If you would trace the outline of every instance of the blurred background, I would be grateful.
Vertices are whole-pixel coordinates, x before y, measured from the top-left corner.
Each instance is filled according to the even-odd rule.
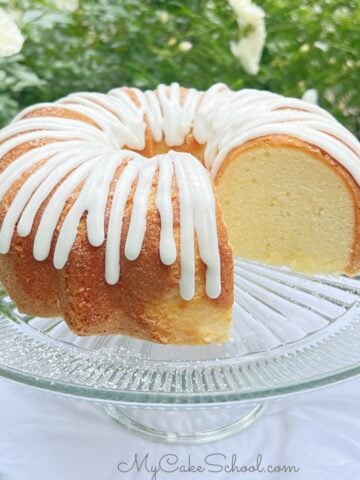
[[[121,85],[137,86],[143,89],[155,87],[159,83],[179,82],[184,85],[204,89],[216,82],[224,82],[234,89],[247,87],[265,89],[291,96],[308,98],[326,108],[356,134],[360,137],[360,91],[360,0],[300,0],[293,2],[286,0],[258,0],[253,3],[249,0],[216,1],[212,0],[98,0],[0,1],[0,126],[4,125],[22,108],[33,103],[53,100],[74,91],[88,90],[105,91]]]

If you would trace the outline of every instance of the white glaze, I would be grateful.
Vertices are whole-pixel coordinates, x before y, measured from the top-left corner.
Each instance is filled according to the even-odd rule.
[[[146,226],[149,197],[152,185],[153,177],[157,168],[156,157],[151,161],[144,161],[138,177],[136,190],[134,196],[130,222],[125,247],[125,257],[130,260],[136,260],[140,255],[146,231]]]
[[[195,262],[194,239],[194,223],[192,199],[190,184],[187,180],[185,171],[184,170],[184,165],[175,159],[174,163],[176,175],[178,180],[179,192],[180,220],[181,227],[180,236],[180,259],[181,267],[180,290],[180,295],[185,299],[189,299],[193,297],[195,290]]]
[[[159,248],[161,261],[166,265],[172,265],[176,260],[176,247],[173,228],[173,209],[171,200],[174,169],[173,163],[165,161],[162,158],[159,162],[159,174],[156,201],[156,206],[159,212],[161,221],[160,242]]]
[[[131,188],[136,179],[143,164],[143,160],[135,157],[125,168],[117,183],[115,188],[109,217],[109,221],[106,244],[105,255],[105,278],[108,283],[112,285],[118,283],[120,276],[120,249],[124,211]]]
[[[187,300],[193,298],[195,291],[195,272],[194,235],[197,231],[200,257],[207,267],[206,291],[209,297],[216,298],[221,294],[220,261],[217,234],[215,204],[208,172],[204,168],[193,155],[171,151],[167,154],[154,156],[150,161],[130,152],[127,159],[128,163],[122,172],[116,185],[110,214],[106,248],[106,281],[111,284],[117,283],[120,277],[120,243],[124,210],[131,191],[131,186],[136,183],[129,227],[125,245],[125,257],[129,260],[136,260],[140,254],[146,232],[147,210],[155,173],[159,171],[156,187],[155,203],[160,215],[161,222],[160,243],[160,256],[163,263],[169,266],[176,261],[177,254],[173,228],[172,186],[178,189],[180,217],[180,266],[181,270],[180,287],[180,295]],[[65,232],[64,236],[68,237],[70,232]]]
[[[135,192],[124,252],[126,258],[132,262],[140,256],[146,232],[147,211],[152,189],[156,188],[154,200],[161,220],[159,251],[161,262],[171,266],[180,257],[180,295],[185,299],[192,299],[195,292],[195,232],[201,259],[207,265],[206,290],[208,297],[215,298],[221,294],[221,276],[214,196],[209,175],[201,164],[192,155],[173,151],[148,159],[123,148],[141,150],[145,147],[147,127],[156,142],[164,141],[169,147],[182,145],[191,131],[198,142],[205,145],[205,164],[213,179],[230,151],[250,140],[273,134],[285,134],[318,146],[343,165],[360,185],[359,141],[329,114],[319,107],[297,99],[285,98],[277,94],[246,89],[234,93],[222,84],[216,84],[204,93],[190,88],[185,96],[177,83],[170,86],[161,85],[154,91],[114,89],[108,95],[84,92],[72,94],[54,103],[41,104],[25,109],[0,134],[0,159],[23,143],[50,139],[53,143],[38,145],[9,164],[0,175],[0,202],[21,175],[28,175],[11,202],[0,229],[0,253],[9,253],[15,228],[20,236],[28,236],[45,200],[49,197],[47,205],[42,211],[33,246],[34,256],[39,262],[49,256],[56,231],[53,262],[56,268],[62,269],[67,263],[76,239],[80,220],[85,215],[88,240],[95,248],[105,243],[105,279],[110,284],[116,284],[121,277],[121,258],[120,249],[123,218],[128,199],[133,187]],[[93,125],[81,120],[64,119],[60,116],[26,117],[38,108],[62,108],[83,115],[92,121]],[[174,186],[179,193],[180,244],[178,253],[174,236],[174,217],[172,194]],[[64,206],[73,198],[71,208],[63,216]],[[114,189],[111,203],[108,196],[112,184]],[[110,212],[106,231],[106,207]]]
[[[217,298],[221,292],[221,276],[216,217],[216,207],[210,177],[204,174],[204,168],[198,161],[194,163],[191,156],[187,154],[183,154],[180,156],[174,152],[169,152],[177,168],[179,165],[184,169],[185,173],[184,181],[189,183],[192,197],[192,204],[189,208],[184,205],[183,212],[184,217],[190,217],[189,212],[193,212],[193,221],[198,241],[200,258],[207,265],[206,278],[206,293],[211,298]],[[186,247],[182,250],[186,252]]]

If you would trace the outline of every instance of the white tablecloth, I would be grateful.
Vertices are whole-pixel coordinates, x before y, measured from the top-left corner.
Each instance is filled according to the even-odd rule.
[[[248,429],[224,440],[196,446],[168,445],[149,441],[130,433],[119,426],[98,407],[71,399],[47,394],[4,380],[0,378],[0,480],[151,480],[209,480],[256,479],[297,480],[359,480],[360,473],[360,379],[355,379],[283,402],[272,409]],[[191,452],[191,464],[203,466],[205,456],[215,454],[221,466],[208,468],[218,470],[231,461],[231,455],[235,453],[237,465],[250,466],[256,464],[258,454],[262,456],[262,465],[283,465],[294,466],[300,469],[297,473],[228,473],[224,471],[195,473],[184,472],[167,473],[160,471],[155,475],[142,469],[140,473],[134,469],[128,473],[119,471],[119,464],[126,461],[130,466],[136,453],[140,460],[148,453],[148,467],[156,466],[163,455],[177,454],[178,466],[187,464]],[[176,457],[167,457],[172,461]],[[120,470],[127,469],[121,465]]]

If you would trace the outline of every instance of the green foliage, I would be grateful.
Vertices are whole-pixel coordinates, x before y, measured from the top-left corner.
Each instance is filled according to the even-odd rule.
[[[153,89],[159,82],[168,83],[173,81],[203,89],[216,82],[224,82],[234,89],[246,87],[266,89],[292,96],[301,96],[309,87],[319,90],[320,103],[356,133],[360,134],[359,56],[360,42],[360,2],[356,0],[300,0],[296,2],[285,0],[257,0],[266,12],[267,39],[260,71],[256,77],[247,75],[230,52],[229,43],[237,39],[239,34],[235,16],[226,1],[184,0],[117,0],[83,0],[75,13],[59,12],[51,2],[26,0],[8,1],[0,0],[0,6],[16,14],[18,23],[27,39],[22,52],[14,57],[0,59],[0,124],[4,124],[22,107],[36,102],[53,100],[73,91],[88,90],[105,91],[124,84]],[[183,40],[192,42],[193,48],[185,53],[178,46]]]

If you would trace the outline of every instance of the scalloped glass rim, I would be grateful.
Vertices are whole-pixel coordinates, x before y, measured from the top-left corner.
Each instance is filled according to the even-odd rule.
[[[20,314],[5,293],[0,290],[0,376],[47,391],[99,402],[125,406],[157,408],[176,408],[261,401],[315,389],[359,375],[360,369],[360,280],[340,276],[305,276],[281,269],[243,260],[236,259],[235,277],[236,289],[233,341],[220,346],[196,347],[182,347],[162,346],[118,336],[80,338],[73,335],[61,319],[38,319]]]
[[[129,392],[97,388],[89,388],[74,384],[68,384],[52,381],[48,379],[25,374],[14,369],[0,367],[0,376],[5,378],[34,388],[61,395],[74,397],[89,401],[96,401],[96,403],[113,404],[126,407],[152,408],[171,407],[183,408],[190,407],[199,407],[206,408],[212,405],[227,404],[231,407],[235,403],[251,403],[258,401],[267,401],[319,389],[360,375],[360,364],[351,368],[347,368],[321,377],[317,377],[300,383],[294,383],[275,388],[271,388],[250,392],[245,392],[236,391],[227,393],[221,392],[209,394],[200,394],[192,393],[182,394]]]

